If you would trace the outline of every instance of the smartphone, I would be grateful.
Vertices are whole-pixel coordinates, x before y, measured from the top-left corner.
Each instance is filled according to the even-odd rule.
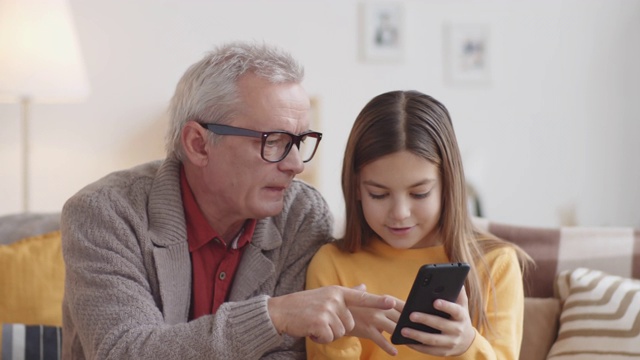
[[[406,302],[397,324],[391,338],[392,343],[397,345],[406,344],[420,344],[416,341],[402,336],[400,332],[402,328],[409,327],[420,331],[432,333],[440,333],[440,331],[431,327],[421,324],[412,322],[408,316],[413,312],[419,312],[433,314],[446,318],[450,318],[449,314],[436,310],[433,306],[434,301],[438,299],[443,299],[451,302],[455,302],[463,286],[470,268],[469,264],[460,262],[461,263],[450,263],[428,264],[421,266],[417,274]]]

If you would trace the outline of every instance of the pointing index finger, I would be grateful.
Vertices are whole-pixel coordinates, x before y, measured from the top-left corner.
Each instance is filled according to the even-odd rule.
[[[353,289],[345,289],[344,299],[347,306],[355,306],[375,308],[386,310],[393,308],[395,305],[395,301],[392,297],[385,295],[376,295],[368,293],[367,292]]]

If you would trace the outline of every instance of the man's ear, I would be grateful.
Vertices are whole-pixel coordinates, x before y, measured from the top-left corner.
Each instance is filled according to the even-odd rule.
[[[199,124],[194,121],[190,121],[185,124],[181,133],[181,141],[185,156],[189,159],[190,162],[197,166],[206,166],[209,160],[208,155],[209,150],[208,146],[208,130],[204,128]]]

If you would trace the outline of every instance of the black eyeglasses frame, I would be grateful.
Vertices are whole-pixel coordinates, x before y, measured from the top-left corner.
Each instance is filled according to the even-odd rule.
[[[217,135],[241,136],[257,138],[261,138],[261,158],[270,163],[276,163],[281,161],[287,157],[294,143],[299,150],[302,139],[309,137],[315,137],[317,140],[315,147],[308,159],[302,161],[305,163],[309,162],[314,157],[322,137],[322,133],[314,131],[307,131],[298,135],[285,131],[276,131],[262,132],[228,125],[197,122],[203,127]],[[282,156],[276,160],[267,159],[264,154],[264,151],[267,138],[273,134],[286,134],[293,140],[289,142]]]

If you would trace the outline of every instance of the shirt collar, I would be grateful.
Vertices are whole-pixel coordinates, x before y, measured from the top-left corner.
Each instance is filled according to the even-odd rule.
[[[234,249],[242,248],[247,244],[251,242],[256,225],[257,221],[254,219],[248,219],[245,223],[242,231],[240,236],[236,237],[230,246]]]

